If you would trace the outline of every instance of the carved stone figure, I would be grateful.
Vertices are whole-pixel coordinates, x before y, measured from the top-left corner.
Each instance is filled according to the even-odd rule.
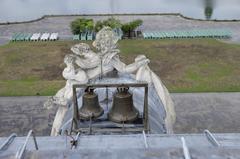
[[[76,56],[76,63],[80,68],[84,69],[87,75],[88,79],[92,79],[111,71],[115,68],[118,72],[127,73],[132,73],[138,69],[141,66],[150,62],[146,57],[134,62],[133,64],[127,65],[120,61],[118,54],[120,52],[117,48],[117,43],[118,39],[115,35],[111,28],[107,27],[105,27],[97,34],[96,39],[93,43],[93,46],[99,51],[98,53],[94,53],[87,44],[83,44],[83,43],[75,45],[71,49]]]
[[[95,68],[99,66],[100,64],[100,59],[99,55],[94,52],[90,49],[89,45],[84,43],[79,43],[81,44],[77,44],[72,47],[71,50],[74,54],[75,58],[75,62],[81,69],[86,70]]]
[[[119,72],[124,73],[128,73],[132,74],[136,72],[136,80],[141,81],[145,81],[154,85],[155,88],[164,105],[165,109],[169,115],[166,120],[166,122],[174,122],[175,118],[174,110],[172,101],[168,92],[164,85],[161,82],[160,78],[154,73],[151,70],[148,66],[149,60],[144,55],[140,55],[135,58],[135,62],[129,65],[127,65],[121,61],[118,55],[121,51],[117,49],[118,38],[117,37],[110,27],[105,27],[97,33],[95,41],[94,40],[93,45],[99,52],[96,53],[91,50],[88,44],[81,43],[75,45],[71,48],[72,54],[65,56],[64,61],[66,67],[63,71],[63,76],[67,81],[65,87],[58,91],[58,93],[46,103],[46,106],[53,105],[52,102],[60,106],[57,113],[54,121],[51,135],[56,135],[58,131],[68,107],[71,102],[72,98],[72,84],[82,84],[86,83],[90,80],[99,77],[101,77],[105,74],[114,70],[115,69]],[[171,128],[168,129],[171,131]]]

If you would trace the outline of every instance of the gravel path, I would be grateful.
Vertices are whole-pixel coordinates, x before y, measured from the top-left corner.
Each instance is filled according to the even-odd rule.
[[[206,21],[188,20],[183,18],[179,16],[169,15],[144,15],[146,16],[140,15],[129,15],[125,16],[113,16],[119,19],[124,22],[127,22],[136,19],[142,19],[144,23],[141,27],[142,30],[152,30],[150,31],[157,30],[161,31],[176,30],[184,30],[200,28],[226,28],[231,29],[233,33],[232,42],[240,42],[240,22],[216,22]],[[61,39],[67,39],[72,36],[71,31],[69,26],[70,22],[79,17],[80,16],[62,16],[60,17],[48,17],[36,22],[22,24],[0,25],[0,45],[2,40],[3,39],[10,38],[14,33],[21,32],[33,33],[38,32],[59,32]],[[108,16],[85,16],[85,18],[91,18],[95,20],[100,20],[105,19],[110,17]]]

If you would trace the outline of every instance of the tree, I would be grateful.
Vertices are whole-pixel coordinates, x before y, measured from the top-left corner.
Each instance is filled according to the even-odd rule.
[[[114,18],[110,18],[104,21],[103,22],[104,26],[108,26],[112,28],[112,29],[115,28],[121,28],[122,24],[121,24],[120,20]]]
[[[131,32],[135,30],[135,29],[141,25],[142,25],[143,21],[139,19],[137,20],[135,20],[131,22],[123,24],[121,28],[123,30],[124,34],[128,34],[128,38],[129,37],[131,36]]]
[[[95,31],[97,32],[103,28],[103,22],[101,21],[97,21],[95,25]]]
[[[123,26],[121,28],[124,34],[128,34],[129,38],[130,37],[131,27],[130,28],[130,23],[125,23],[127,24],[123,24]]]
[[[97,21],[95,25],[94,24],[93,20],[91,19],[80,18],[75,20],[71,22],[71,29],[73,34],[79,34],[88,30],[93,30],[93,29],[97,32],[103,28],[104,26],[108,26],[112,28],[112,29],[116,28],[120,28],[123,30],[124,34],[128,34],[128,37],[131,37],[131,32],[133,31],[142,24],[142,20],[139,19],[137,20],[132,21],[128,23],[122,24],[121,21],[112,17],[112,18],[107,19],[102,21]]]
[[[112,28],[112,29],[115,28],[121,28],[122,24],[121,24],[120,20],[113,18],[109,18],[109,19],[102,21],[97,21],[95,25],[95,31],[97,31],[101,30],[104,26],[108,26]]]
[[[213,12],[213,8],[214,4],[212,0],[206,0],[204,1],[205,5],[205,10],[204,11],[206,19],[209,20],[211,19]]]
[[[92,19],[78,18],[80,19],[77,19],[71,22],[71,29],[73,34],[81,34],[79,33],[84,32],[88,30],[93,30],[94,28],[94,23]]]

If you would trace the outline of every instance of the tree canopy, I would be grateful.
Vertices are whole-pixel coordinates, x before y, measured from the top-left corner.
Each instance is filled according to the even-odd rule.
[[[130,33],[135,30],[135,29],[141,25],[142,25],[143,21],[139,19],[137,20],[135,20],[125,24],[123,24],[121,28],[126,35],[127,33],[129,37],[130,35]]]
[[[102,21],[97,21],[95,25],[94,24],[93,19],[92,19],[79,18],[71,22],[71,29],[73,34],[79,34],[88,30],[94,30],[97,32],[103,28],[104,26],[108,26],[114,29],[115,28],[120,28],[123,30],[124,34],[128,34],[129,37],[131,35],[129,34],[133,31],[143,23],[142,20],[138,19],[127,23],[122,24],[120,20],[114,18],[110,18]]]
[[[121,24],[120,20],[113,18],[109,18],[109,19],[102,21],[97,21],[95,27],[95,31],[97,31],[101,30],[104,26],[108,26],[112,28],[112,29],[115,28],[121,28],[122,24]]]
[[[88,30],[93,30],[94,28],[94,24],[93,19],[92,19],[79,18],[71,22],[71,29],[73,34],[81,34],[79,33],[84,32]]]

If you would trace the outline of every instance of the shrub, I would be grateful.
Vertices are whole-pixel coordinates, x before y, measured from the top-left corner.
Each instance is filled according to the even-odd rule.
[[[88,19],[82,18],[77,19],[71,22],[71,29],[73,34],[81,34],[79,33],[84,32],[87,30],[94,30],[97,32],[103,28],[104,26],[108,26],[112,28],[121,28],[126,36],[127,33],[128,37],[132,36],[131,35],[132,30],[133,31],[143,23],[140,19],[132,21],[128,23],[124,24],[121,23],[120,20],[116,19],[112,17],[113,18],[106,19],[108,20],[98,21],[96,23],[94,27],[94,23],[92,19]]]
[[[143,21],[139,19],[137,20],[135,20],[133,21],[122,25],[121,29],[123,30],[124,34],[128,34],[128,38],[129,37],[131,36],[131,32],[135,30],[135,29],[141,25],[142,25]]]
[[[80,34],[81,32],[85,32],[87,30],[93,30],[94,28],[94,23],[92,19],[78,18],[80,19],[77,19],[71,22],[71,29],[73,34]]]
[[[122,24],[121,24],[120,20],[113,18],[109,18],[109,19],[102,21],[97,21],[95,27],[95,31],[97,31],[101,30],[104,26],[108,26],[112,28],[121,28]]]
[[[104,26],[102,21],[97,21],[95,25],[95,31],[97,32],[103,28],[103,26]]]

